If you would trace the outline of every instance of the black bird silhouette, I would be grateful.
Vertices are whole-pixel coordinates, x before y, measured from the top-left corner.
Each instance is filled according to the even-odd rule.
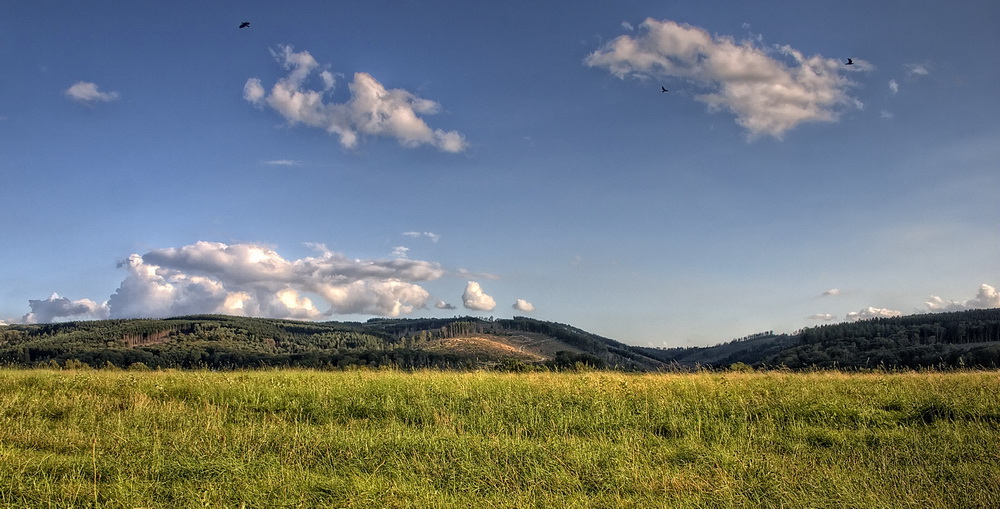
[[[661,87],[661,93],[669,92],[669,90],[662,86]]]
[[[250,22],[242,22],[239,26],[240,29],[246,28],[250,27]]]
[[[844,65],[853,65],[854,63],[852,59],[850,58],[848,58],[846,64]]]

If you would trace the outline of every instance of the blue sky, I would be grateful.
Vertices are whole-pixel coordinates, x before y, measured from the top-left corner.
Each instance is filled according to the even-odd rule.
[[[56,2],[9,0],[0,4],[0,230],[0,321],[7,323],[218,312],[322,320],[364,320],[373,316],[528,316],[570,324],[632,344],[660,346],[705,345],[765,330],[783,331],[873,316],[1000,306],[1000,33],[1000,6],[995,1],[939,2],[462,2]]]

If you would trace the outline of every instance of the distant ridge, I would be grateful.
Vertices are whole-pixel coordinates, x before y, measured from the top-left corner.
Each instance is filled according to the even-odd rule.
[[[794,335],[761,333],[709,347],[663,349],[631,346],[569,325],[523,317],[488,319],[472,317],[399,319],[377,318],[362,322],[315,322],[216,315],[195,315],[161,319],[125,319],[0,326],[0,364],[15,366],[78,366],[131,368],[238,369],[269,367],[296,367],[328,369],[359,367],[531,370],[536,369],[613,369],[636,371],[749,368],[839,369],[1000,367],[1000,308],[965,311],[884,318],[806,328]]]
[[[955,312],[911,315],[891,318],[877,318],[854,322],[826,325],[804,329],[795,335],[763,335],[707,347],[659,349],[636,347],[648,356],[676,366],[718,368],[740,363],[755,367],[786,367],[792,369],[827,368],[946,368],[977,367],[993,369],[1000,367],[1000,309],[977,309]]]
[[[365,322],[313,322],[220,315],[193,315],[162,319],[123,319],[8,326],[0,329],[0,363],[19,366],[65,366],[118,367],[238,369],[275,366],[323,368],[371,367],[469,369],[488,368],[512,370],[588,368],[646,371],[664,369],[666,365],[628,345],[563,324],[522,317],[495,320],[470,317],[439,319],[372,319]]]

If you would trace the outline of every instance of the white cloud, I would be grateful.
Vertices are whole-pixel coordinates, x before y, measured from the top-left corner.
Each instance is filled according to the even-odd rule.
[[[812,320],[831,321],[836,319],[836,316],[828,313],[824,313],[822,314],[815,314],[808,317],[808,319]]]
[[[535,311],[535,306],[531,303],[523,299],[517,299],[513,305],[513,309],[524,312],[531,312]]]
[[[885,318],[902,316],[903,313],[899,311],[882,308],[869,307],[856,312],[851,312],[847,314],[847,320],[852,321],[874,318]]]
[[[891,92],[894,94],[898,93],[899,89],[899,85],[897,81],[893,79],[889,81],[888,86]]]
[[[822,296],[836,296],[840,294],[841,293],[840,289],[837,288],[833,288],[823,292]]]
[[[625,30],[630,31],[634,31],[634,26],[630,23],[626,21],[622,21],[621,25]]]
[[[454,274],[456,277],[463,278],[473,278],[480,279],[497,280],[502,279],[498,275],[490,273],[484,272],[475,272],[462,268],[458,268]]]
[[[462,296],[464,306],[468,309],[480,311],[492,311],[496,306],[495,300],[490,296],[484,293],[478,282],[472,281],[468,281],[467,286]]]
[[[392,252],[392,256],[396,258],[407,258],[408,254],[409,248],[404,246],[395,246]]]
[[[261,82],[258,78],[249,78],[244,86],[244,92],[243,96],[245,100],[252,103],[259,108],[261,107],[261,103],[266,94]]]
[[[921,76],[925,76],[929,74],[929,67],[925,64],[903,64],[907,72],[907,76],[911,76],[916,75]]]
[[[79,102],[87,104],[92,104],[96,102],[109,102],[118,99],[119,93],[114,91],[108,92],[101,92],[95,83],[89,82],[79,81],[67,89],[65,93],[68,97]]]
[[[109,302],[97,303],[89,299],[70,300],[53,293],[48,299],[40,300],[28,300],[31,311],[23,316],[21,320],[25,324],[42,323],[48,323],[62,319],[104,319],[109,317]]]
[[[938,296],[932,295],[926,303],[927,309],[932,312],[958,311],[970,309],[991,308],[1000,308],[1000,293],[993,287],[987,284],[982,284],[979,289],[977,294],[974,298],[964,301],[945,300]]]
[[[410,231],[406,232],[403,232],[402,235],[414,238],[425,237],[429,239],[434,243],[438,242],[441,236],[437,234],[430,232],[425,232]]]
[[[288,261],[269,247],[256,244],[227,244],[208,242],[200,242],[179,248],[157,249],[143,255],[133,254],[120,265],[127,270],[127,276],[109,302],[111,317],[161,317],[200,313],[213,313],[307,319],[334,314],[370,314],[386,316],[399,316],[425,307],[430,297],[427,291],[416,283],[440,278],[445,272],[437,263],[399,258],[391,260],[352,260],[321,245],[312,245],[321,252],[318,256]],[[306,294],[318,296],[330,307],[324,312]]]
[[[264,161],[263,164],[271,166],[301,166],[303,161],[282,159],[283,160],[274,160]]]
[[[862,107],[861,103],[847,95],[846,90],[852,83],[840,74],[845,66],[840,61],[819,56],[806,57],[788,45],[765,49],[757,46],[755,40],[738,42],[727,36],[713,36],[701,28],[668,20],[661,21],[649,18],[642,23],[637,36],[621,35],[585,58],[585,65],[604,68],[619,78],[630,76],[641,78],[679,78],[687,81],[707,92],[695,97],[708,105],[711,111],[726,110],[736,115],[736,122],[747,130],[750,139],[766,134],[780,139],[785,132],[804,122],[837,121],[840,108],[847,106]],[[873,68],[869,63],[857,60],[850,70],[861,71]]]
[[[435,306],[437,309],[448,310],[453,310],[457,307],[453,305],[442,300],[438,300]]]
[[[464,137],[457,132],[430,128],[420,116],[434,114],[440,111],[439,103],[420,98],[403,89],[387,89],[371,75],[363,72],[355,73],[352,82],[348,84],[350,98],[344,103],[327,102],[327,93],[334,89],[336,82],[334,75],[327,70],[319,73],[323,86],[322,90],[306,89],[306,80],[320,65],[307,51],[295,52],[291,46],[282,46],[272,53],[289,73],[286,77],[279,79],[268,94],[258,78],[249,78],[244,87],[244,98],[259,108],[268,105],[292,124],[300,123],[325,130],[339,136],[342,147],[355,148],[361,135],[392,137],[404,146],[415,147],[423,144],[434,146],[443,151],[455,153],[464,151],[468,145]]]

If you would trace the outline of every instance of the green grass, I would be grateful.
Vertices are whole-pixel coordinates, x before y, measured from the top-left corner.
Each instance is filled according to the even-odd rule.
[[[0,371],[0,507],[682,507],[1000,507],[1000,375],[985,372],[879,374],[785,373],[631,375],[616,373],[448,373],[265,371],[248,373],[4,370]]]

